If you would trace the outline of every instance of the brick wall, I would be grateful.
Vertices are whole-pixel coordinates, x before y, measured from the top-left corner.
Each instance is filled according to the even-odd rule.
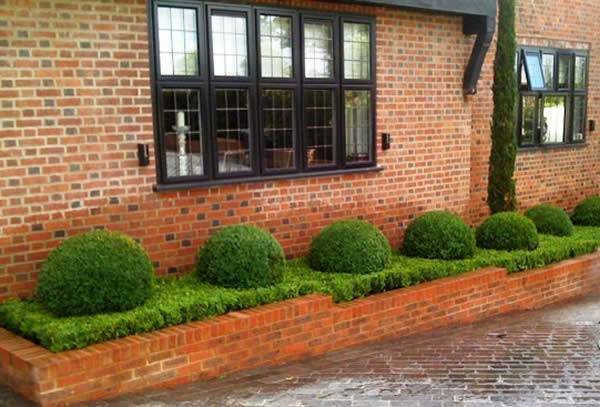
[[[274,365],[374,341],[417,333],[443,326],[470,322],[516,310],[531,309],[586,293],[600,282],[599,254],[592,254],[537,270],[509,275],[502,269],[486,269],[409,288],[396,290],[343,304],[332,304],[330,296],[313,295],[245,311],[235,312],[220,317],[108,342],[76,351],[54,354],[0,328],[0,380],[10,385],[22,394],[44,406],[67,405],[79,401],[104,398],[152,387],[169,386],[197,380],[203,380],[245,369]]]
[[[137,166],[136,143],[154,144],[149,74],[146,7],[145,0],[116,1],[0,0],[0,263],[0,299],[32,293],[41,261],[62,239],[98,226],[123,231],[139,239],[149,252],[160,274],[189,270],[199,245],[218,227],[248,221],[272,231],[291,257],[304,253],[311,238],[321,227],[337,219],[361,216],[378,225],[397,247],[407,222],[418,213],[435,208],[448,209],[477,221],[487,212],[485,206],[493,50],[489,54],[479,86],[480,93],[472,98],[462,96],[462,78],[474,38],[463,36],[461,17],[310,1],[276,1],[272,3],[373,15],[377,16],[377,131],[392,133],[392,150],[378,152],[378,164],[386,168],[382,172],[280,181],[259,182],[165,193],[152,192],[155,181],[154,160],[148,168]],[[519,190],[526,204],[541,200],[556,200],[570,207],[575,199],[597,189],[596,137],[589,148],[524,154],[519,157]],[[593,0],[577,3],[587,13],[566,15],[565,31],[551,35],[557,38],[581,39],[592,49],[594,38],[575,18],[594,22]],[[543,2],[551,11],[559,8],[555,1],[524,1],[520,7],[519,30],[532,26],[530,14]],[[598,85],[592,85],[589,118],[597,117]],[[591,84],[600,74],[592,51]],[[548,20],[557,17],[547,11]]]

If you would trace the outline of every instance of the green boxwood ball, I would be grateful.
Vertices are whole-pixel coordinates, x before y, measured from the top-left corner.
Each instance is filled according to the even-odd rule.
[[[476,235],[477,245],[482,248],[486,249],[503,250],[509,251],[518,250],[531,250],[536,249],[539,243],[539,238],[535,224],[528,218],[523,215],[513,212],[502,212],[491,216],[481,225],[477,228]]]
[[[54,315],[61,316],[89,315],[129,310],[144,303],[151,296],[154,276],[153,266],[149,257],[141,245],[129,237],[120,233],[100,230],[81,234],[65,240],[62,244],[51,252],[47,260],[43,265],[38,279],[37,297]]]
[[[538,233],[560,236],[570,236],[573,232],[573,225],[567,213],[561,208],[552,205],[542,204],[530,208],[525,214],[528,218],[532,220],[536,226]]]
[[[600,196],[594,196],[583,200],[580,204],[576,206],[571,218],[574,224],[585,226],[600,226]]]
[[[453,260],[473,257],[476,246],[474,232],[465,224],[461,218],[448,212],[442,211],[432,211],[424,214],[413,220],[406,230],[403,248],[404,254],[408,256],[432,259]]]
[[[324,272],[339,273],[366,274],[381,271],[391,262],[391,250],[388,240],[379,229],[367,222],[358,220],[345,220],[333,223],[322,230],[312,241],[309,252],[308,259],[310,265],[313,269]]]
[[[200,279],[211,284],[231,288],[248,288],[265,287],[281,282],[283,278],[283,272],[285,257],[282,247],[272,235],[254,226],[246,225],[237,225],[225,227],[209,238],[199,251],[196,270]]]

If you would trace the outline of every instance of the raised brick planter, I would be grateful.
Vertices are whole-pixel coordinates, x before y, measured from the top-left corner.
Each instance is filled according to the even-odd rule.
[[[470,322],[510,311],[534,308],[589,292],[600,283],[600,254],[596,253],[560,263],[542,269],[508,275],[504,269],[491,268],[443,279],[409,288],[396,290],[347,303],[333,304],[329,296],[313,295],[162,330],[152,333],[125,338],[91,346],[86,349],[55,354],[0,328],[0,379],[28,398],[46,406],[65,405],[80,401],[110,397],[129,392],[211,378],[227,373],[269,365],[275,365],[359,344],[411,334],[447,325]]]

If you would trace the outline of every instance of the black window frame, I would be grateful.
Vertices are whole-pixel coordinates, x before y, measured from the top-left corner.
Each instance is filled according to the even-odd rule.
[[[309,177],[314,174],[322,175],[376,169],[376,20],[374,16],[365,16],[337,13],[320,12],[308,9],[185,0],[149,0],[149,28],[151,77],[157,184],[166,188],[179,186],[188,187],[225,183],[252,182],[275,177]],[[201,101],[203,164],[203,175],[167,176],[166,157],[163,129],[161,90],[170,88],[197,89],[201,92]],[[251,144],[252,171],[235,173],[219,173],[216,134],[216,90],[221,88],[248,89],[249,99],[249,125]],[[198,51],[198,75],[192,76],[176,75],[162,75],[160,71],[160,51],[158,23],[158,7],[192,8],[196,10]],[[288,89],[294,91],[294,168],[267,169],[262,130],[264,122],[263,111],[263,90]],[[326,166],[308,167],[306,161],[303,106],[305,89],[334,89],[335,151],[334,164]],[[242,77],[215,76],[213,71],[212,42],[212,17],[214,13],[246,16],[248,76]],[[292,22],[292,67],[293,73],[292,78],[262,77],[260,49],[260,15],[276,15],[290,17]],[[347,162],[345,155],[345,109],[344,99],[346,90],[370,90],[370,120],[369,161]],[[304,55],[304,21],[331,21],[333,29],[334,78],[305,78]],[[370,79],[344,79],[343,31],[345,22],[369,24],[369,67]]]
[[[589,96],[589,63],[590,58],[589,51],[580,49],[568,49],[525,46],[518,48],[516,57],[517,61],[517,82],[519,90],[519,95],[517,103],[516,137],[519,148],[523,150],[534,148],[566,147],[587,144],[587,107]],[[563,142],[545,143],[541,141],[541,119],[543,115],[544,97],[559,96],[566,98],[564,132],[564,138]],[[523,71],[527,75],[526,69],[523,69],[525,52],[539,52],[543,72],[543,55],[548,54],[554,55],[554,61],[552,87],[532,91],[528,79],[526,86],[522,82]],[[522,140],[523,101],[524,97],[535,97],[535,112],[534,116],[535,124],[533,144]],[[574,140],[573,134],[574,130],[575,97],[584,97],[583,117],[581,118],[583,130],[583,136],[581,140]],[[575,89],[575,61],[578,56],[586,58],[584,89]],[[568,84],[567,88],[559,87],[559,65],[561,55],[569,58]]]

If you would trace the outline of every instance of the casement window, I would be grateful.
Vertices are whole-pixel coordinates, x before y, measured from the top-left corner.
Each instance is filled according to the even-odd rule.
[[[586,130],[587,82],[587,74],[588,57],[587,52],[557,49],[524,48],[517,51],[516,64],[520,92],[518,104],[517,137],[519,145],[523,147],[575,144],[584,142]]]
[[[342,15],[290,9],[202,2],[161,0],[152,2],[151,24],[153,35],[152,58],[158,177],[160,185],[213,184],[223,182],[239,182],[265,178],[306,175],[375,167],[375,40],[374,19],[363,16]]]

